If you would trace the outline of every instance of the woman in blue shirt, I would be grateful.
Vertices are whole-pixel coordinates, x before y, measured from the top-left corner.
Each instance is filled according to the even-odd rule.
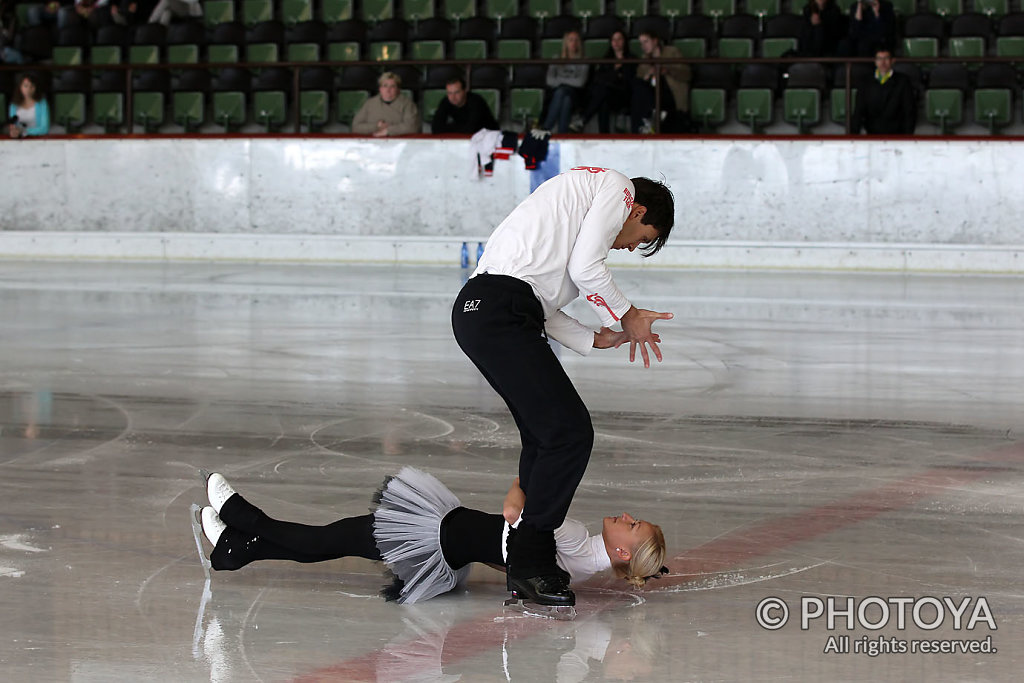
[[[46,135],[49,131],[49,108],[37,78],[30,74],[22,74],[18,80],[18,84],[12,96],[8,111],[9,135],[13,138]]]

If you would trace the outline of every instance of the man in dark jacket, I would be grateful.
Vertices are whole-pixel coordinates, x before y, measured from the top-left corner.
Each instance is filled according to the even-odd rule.
[[[432,121],[432,132],[436,134],[441,133],[456,133],[473,134],[482,129],[501,130],[486,102],[480,95],[467,91],[465,81],[460,77],[455,77],[446,82],[446,98],[440,102]]]
[[[863,128],[868,134],[881,135],[911,135],[916,125],[917,105],[913,85],[907,76],[893,70],[893,58],[890,48],[882,47],[875,50],[876,70],[874,76],[858,86],[851,130],[854,134],[860,133]]]

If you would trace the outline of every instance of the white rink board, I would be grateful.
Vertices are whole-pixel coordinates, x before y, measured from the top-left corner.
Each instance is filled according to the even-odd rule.
[[[494,177],[476,179],[467,140],[324,138],[52,140],[2,146],[8,181],[0,198],[0,255],[7,258],[168,259],[287,261],[457,263],[462,241],[470,242],[471,261],[477,244],[530,190],[530,175],[520,158],[496,162]],[[668,248],[649,265],[707,268],[800,268],[958,271],[1020,273],[1024,250],[1020,169],[1024,167],[1024,148],[1008,141],[760,140],[584,140],[557,142],[561,171],[579,165],[612,167],[629,174],[665,178],[677,196],[676,227]],[[610,263],[639,264],[635,255],[612,254]]]

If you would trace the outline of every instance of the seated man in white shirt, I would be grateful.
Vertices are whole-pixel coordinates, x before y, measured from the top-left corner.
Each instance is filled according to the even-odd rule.
[[[647,257],[662,249],[674,224],[674,199],[666,186],[646,178],[630,178],[612,169],[579,167],[548,180],[527,197],[493,232],[473,274],[457,298],[451,314],[456,341],[508,406],[522,437],[518,476],[527,498],[522,520],[507,550],[508,586],[515,596],[543,605],[568,606],[576,604],[567,573],[556,565],[556,530],[561,526],[590,456],[594,434],[589,412],[546,340],[548,336],[580,354],[630,343],[630,362],[639,346],[645,367],[650,367],[649,348],[660,362],[659,336],[650,329],[654,322],[673,315],[634,307],[616,285],[605,262],[611,249],[641,249]],[[582,293],[603,324],[594,331],[561,310]],[[621,322],[620,332],[611,328]]]

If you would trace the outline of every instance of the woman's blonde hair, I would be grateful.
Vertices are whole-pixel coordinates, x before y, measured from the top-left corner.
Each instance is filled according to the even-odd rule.
[[[651,524],[652,530],[651,536],[642,542],[633,550],[628,565],[623,569],[619,569],[619,573],[633,588],[642,588],[649,579],[658,577],[663,573],[667,573],[664,563],[667,553],[665,540],[661,528],[657,525]]]
[[[579,31],[574,29],[571,29],[563,34],[561,49],[561,58],[580,58],[583,54],[582,37]],[[579,39],[579,52],[574,54],[569,52],[569,35],[575,34]]]
[[[400,88],[402,83],[401,77],[394,72],[390,71],[386,71],[380,75],[378,79],[378,85],[382,85],[387,80],[391,80],[395,82],[396,86]]]

